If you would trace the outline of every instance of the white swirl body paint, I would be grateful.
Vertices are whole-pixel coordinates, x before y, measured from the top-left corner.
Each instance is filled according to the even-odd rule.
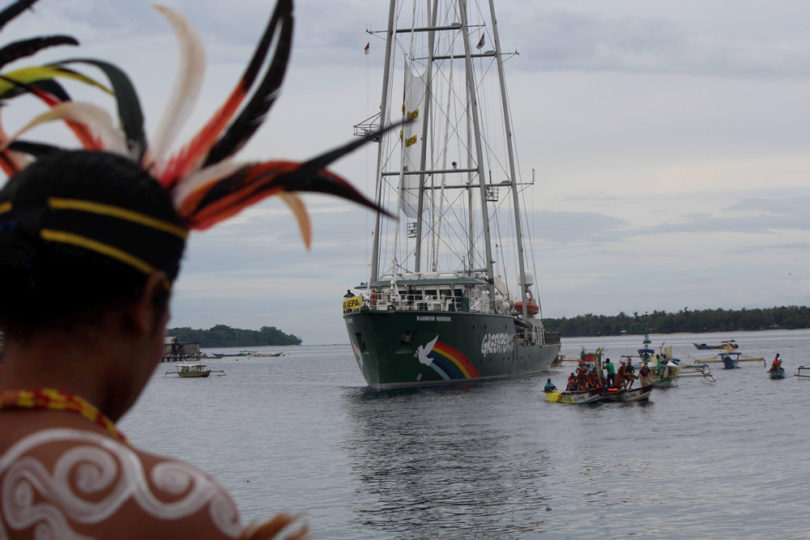
[[[50,429],[37,432],[17,442],[0,459],[0,507],[2,511],[0,522],[0,540],[8,538],[6,527],[19,530],[33,526],[36,539],[56,538],[85,539],[70,528],[70,523],[93,524],[110,519],[127,501],[134,501],[146,515],[161,520],[174,520],[187,517],[207,507],[212,523],[227,536],[237,537],[242,529],[236,507],[221,487],[195,467],[176,461],[163,461],[153,466],[147,474],[139,457],[131,448],[102,434],[72,429]],[[51,472],[40,460],[27,454],[50,443],[77,443],[56,459]],[[176,499],[169,501],[158,498],[150,486],[150,480],[156,490]],[[107,492],[103,498],[97,497],[100,492]]]

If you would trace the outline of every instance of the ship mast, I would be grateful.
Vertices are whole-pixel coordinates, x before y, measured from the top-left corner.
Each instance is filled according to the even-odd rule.
[[[386,46],[383,85],[380,109],[380,126],[383,126],[388,115],[388,89],[392,66],[392,58],[394,31],[396,0],[390,0],[388,25],[386,37]],[[378,211],[376,215],[373,237],[373,243],[369,287],[371,282],[377,281],[379,268],[380,233],[381,215]],[[376,187],[375,200],[378,206],[382,205],[383,188],[382,181],[383,151],[383,145],[378,142],[378,150],[376,176]]]
[[[415,230],[414,271],[420,273],[422,266],[422,260],[425,198],[427,190],[436,188],[426,186],[426,178],[436,173],[468,173],[466,188],[470,194],[473,187],[479,189],[481,220],[486,275],[491,302],[495,299],[494,273],[489,210],[487,195],[487,175],[477,87],[474,75],[473,58],[480,56],[496,56],[503,107],[506,114],[505,120],[513,201],[515,205],[521,285],[525,288],[525,277],[522,240],[519,217],[511,127],[505,93],[504,75],[493,4],[490,0],[490,13],[495,35],[496,53],[473,54],[470,41],[467,0],[457,0],[459,22],[446,26],[437,26],[438,5],[440,0],[434,0],[427,3],[431,12],[428,26],[409,30],[428,33],[428,47],[425,91],[426,95],[423,104],[421,141],[427,141],[430,135],[429,129],[433,88],[433,64],[438,59],[453,61],[453,57],[437,56],[435,49],[435,35],[437,31],[459,31],[464,50],[465,91],[467,104],[467,139],[471,144],[466,147],[469,167],[449,170],[428,170],[427,145],[423,143],[419,158],[419,171],[399,171],[400,180],[403,174],[418,174],[417,202]],[[390,86],[393,78],[395,41],[397,33],[407,31],[396,28],[396,0],[390,0],[382,94],[380,109],[380,121],[381,125],[387,120],[390,110]],[[379,280],[381,244],[381,217],[378,213],[375,219],[369,282]],[[383,170],[385,159],[385,148],[382,144],[378,146],[375,199],[378,204],[382,204],[384,186],[383,177],[395,174]],[[468,271],[472,272],[475,267],[472,254],[473,242],[473,220],[470,214],[469,235]],[[478,186],[473,186],[473,174],[478,174]],[[392,267],[392,272],[396,274],[397,269]],[[467,206],[472,210],[472,203]]]
[[[439,0],[434,0],[431,18],[428,23],[429,29],[428,39],[429,59],[426,74],[426,93],[424,102],[422,140],[426,142],[428,135],[431,99],[432,93],[432,75],[434,58],[435,28]],[[427,160],[427,144],[421,144],[419,185],[417,214],[414,271],[419,274],[421,266],[421,252],[423,215],[425,190],[425,171]]]
[[[486,174],[485,174],[481,132],[477,94],[473,72],[471,52],[469,39],[467,15],[467,0],[459,0],[459,10],[461,19],[462,33],[465,55],[465,66],[467,86],[467,92],[475,139],[477,165],[480,189],[483,234],[485,243],[485,248],[487,279],[489,286],[490,300],[494,303],[494,275],[490,233],[490,227],[486,187]]]
[[[502,101],[504,124],[506,139],[515,220],[515,227],[519,266],[519,274],[521,293],[523,317],[526,321],[528,306],[526,276],[524,261],[524,248],[522,235],[519,200],[517,188],[517,179],[514,155],[511,119],[506,94],[505,77],[498,29],[494,5],[494,0],[489,0],[492,28]]]

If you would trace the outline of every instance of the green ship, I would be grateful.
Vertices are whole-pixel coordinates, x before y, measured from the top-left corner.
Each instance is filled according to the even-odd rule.
[[[387,30],[376,32],[386,36],[380,113],[355,126],[355,134],[366,135],[395,119],[410,120],[401,130],[379,138],[375,193],[377,204],[396,210],[397,219],[375,218],[368,278],[356,288],[361,292],[344,298],[343,315],[357,364],[370,388],[381,389],[420,386],[529,375],[547,370],[560,349],[559,334],[544,331],[533,273],[528,273],[524,236],[526,227],[520,201],[529,198],[535,182],[521,180],[514,148],[500,40],[492,1],[485,10],[461,0],[415,1],[413,8],[397,9],[396,0],[391,0]],[[504,275],[517,277],[511,284]],[[393,104],[395,94],[403,101]]]

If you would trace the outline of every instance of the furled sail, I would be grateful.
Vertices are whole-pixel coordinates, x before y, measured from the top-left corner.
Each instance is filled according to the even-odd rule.
[[[412,62],[405,71],[405,79],[404,100],[402,109],[404,118],[413,120],[402,129],[403,153],[403,160],[402,165],[404,171],[420,171],[421,150],[423,142],[421,138],[426,85],[424,74],[414,73]],[[419,175],[414,174],[410,175],[406,174],[402,177],[400,194],[403,211],[408,218],[414,218],[418,215]]]

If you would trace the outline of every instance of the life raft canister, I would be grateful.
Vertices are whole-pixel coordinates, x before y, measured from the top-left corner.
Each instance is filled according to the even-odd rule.
[[[527,302],[527,314],[531,315],[535,315],[539,313],[539,306],[533,302]],[[521,312],[523,311],[523,302],[519,301],[515,303],[515,307],[516,311]]]

